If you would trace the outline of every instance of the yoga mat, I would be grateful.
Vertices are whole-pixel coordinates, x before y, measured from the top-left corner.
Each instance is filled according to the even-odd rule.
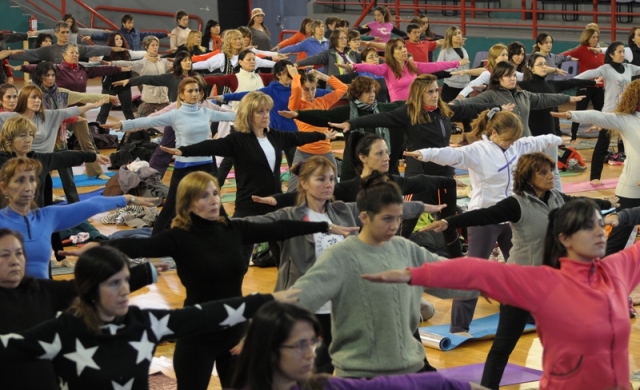
[[[222,203],[224,203],[235,202],[236,198],[236,194],[235,192],[233,193],[227,193],[223,194],[222,199]]]
[[[453,334],[449,332],[450,324],[423,327],[419,328],[420,337],[424,346],[434,349],[445,351],[451,350],[457,347],[463,343],[470,340],[487,339],[493,338],[496,332],[499,318],[499,314],[497,313],[486,317],[475,319],[471,322],[469,333],[471,337],[459,334]],[[535,331],[535,325],[528,324],[525,328],[525,332]]]
[[[465,169],[463,169],[455,168],[455,175],[468,175],[469,173],[469,171]]]
[[[598,138],[598,131],[594,131],[587,133],[586,131],[592,126],[591,124],[581,123],[578,129],[577,136],[580,138]],[[560,119],[560,130],[563,135],[571,136],[571,127],[572,121],[565,119]]]
[[[72,267],[56,266],[52,266],[51,268],[51,272],[53,276],[71,274],[75,273],[74,272],[74,268]]]
[[[102,196],[103,192],[104,192],[104,188],[101,188],[96,190],[84,193],[79,194],[80,200],[83,201],[91,198],[97,196]],[[54,204],[54,206],[63,205],[67,205],[66,199],[65,201],[59,202]]]
[[[506,367],[499,386],[506,386],[523,383],[538,381],[542,375],[542,371],[508,363]],[[465,382],[471,382],[480,383],[484,367],[484,363],[448,368],[438,370],[438,373],[448,378],[459,380]]]
[[[564,177],[577,176],[582,174],[587,171],[560,171],[559,173],[561,177]],[[565,185],[564,183],[563,186]]]
[[[107,182],[106,180],[102,180],[95,178],[90,178],[85,174],[78,175],[74,175],[74,179],[76,187],[99,186],[104,186]],[[60,178],[57,176],[52,177],[53,187],[55,189],[62,189],[62,184]],[[108,171],[103,173],[110,177],[114,176],[118,172],[114,171]]]
[[[577,183],[563,183],[563,192],[566,194],[595,190],[612,189],[616,187],[618,182],[618,178],[602,179],[603,186],[596,186],[592,185],[589,181]]]
[[[223,188],[232,188],[236,187],[236,183],[235,179],[226,179],[224,184],[222,187]],[[229,182],[228,185],[226,182]]]

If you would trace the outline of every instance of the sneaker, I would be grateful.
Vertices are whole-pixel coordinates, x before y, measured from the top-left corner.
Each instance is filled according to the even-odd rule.
[[[623,153],[613,153],[608,160],[608,164],[611,165],[623,165],[623,164],[626,159],[626,155]]]
[[[567,166],[566,170],[570,171],[572,170],[579,171],[583,171],[587,169],[587,167],[586,165],[582,166],[579,164],[578,160],[574,159],[569,159],[567,162]]]
[[[420,323],[421,322],[427,321],[433,317],[436,311],[432,303],[423,298],[421,298],[420,307],[421,319]]]

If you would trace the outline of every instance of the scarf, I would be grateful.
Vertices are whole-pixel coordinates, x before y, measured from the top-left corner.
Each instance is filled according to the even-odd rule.
[[[374,114],[379,113],[376,100],[373,104],[367,104],[356,99],[349,102],[350,110],[349,119],[355,119],[359,117],[359,110],[369,113]],[[375,133],[383,138],[390,150],[391,147],[389,129],[385,127],[375,127]],[[353,129],[350,131],[358,131],[364,134],[364,129]]]
[[[65,61],[64,60],[64,64],[68,67],[75,70],[76,69],[78,68],[78,64],[77,63],[75,64],[69,63]]]
[[[231,60],[226,54],[224,55],[225,61],[225,66],[223,72],[223,73],[227,75],[234,74],[234,67],[231,62]],[[229,94],[232,92],[228,86],[224,86],[221,93],[217,93],[220,95]]]
[[[439,108],[437,107],[439,106],[432,106],[424,104],[423,105],[423,109],[429,112],[432,112]]]
[[[624,64],[620,63],[612,62],[608,64],[620,74],[622,74],[626,71],[625,70]]]
[[[47,88],[42,85],[37,85],[43,93],[42,103],[46,109],[54,110],[59,109],[63,109],[68,107],[68,93],[59,92],[56,83],[51,88]],[[56,145],[61,148],[66,148],[67,132],[67,127],[65,122],[62,122],[58,131],[58,138]]]

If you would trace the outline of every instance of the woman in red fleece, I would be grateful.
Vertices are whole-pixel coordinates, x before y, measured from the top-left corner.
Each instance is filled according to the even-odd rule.
[[[463,258],[406,270],[395,270],[362,277],[371,281],[463,289],[477,289],[501,302],[528,310],[534,315],[538,328],[538,334],[544,348],[543,361],[543,375],[540,382],[540,389],[629,389],[629,349],[630,323],[628,317],[627,297],[640,281],[640,242],[620,252],[601,259],[606,249],[605,223],[598,208],[591,200],[579,199],[567,203],[549,214],[549,225],[545,239],[544,261],[547,266],[531,267],[504,264],[477,259]],[[611,223],[636,223],[638,211],[632,209],[617,216],[607,217]]]

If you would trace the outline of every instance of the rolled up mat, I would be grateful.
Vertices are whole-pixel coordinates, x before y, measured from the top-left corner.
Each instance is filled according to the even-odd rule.
[[[444,351],[451,350],[465,342],[471,340],[490,339],[494,337],[496,332],[499,319],[499,313],[497,313],[486,317],[475,319],[471,322],[469,332],[470,336],[449,332],[450,324],[445,324],[419,328],[420,336],[423,341],[423,345],[427,347]],[[534,331],[535,325],[527,324],[523,333]]]

